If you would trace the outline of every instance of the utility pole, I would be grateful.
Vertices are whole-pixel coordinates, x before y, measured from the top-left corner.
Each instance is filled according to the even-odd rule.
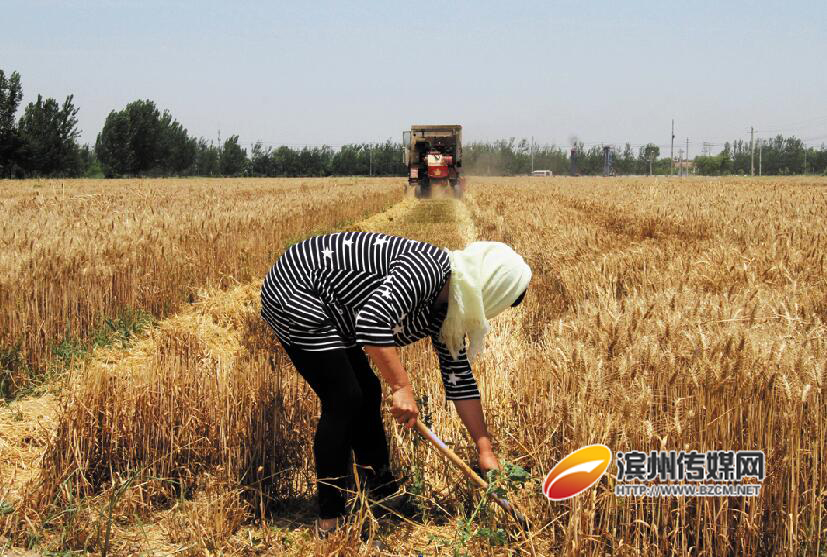
[[[670,176],[674,175],[674,141],[675,137],[674,128],[674,119],[672,119],[671,145],[670,152]]]
[[[532,135],[531,140],[531,145],[530,149],[531,157],[531,169],[533,175],[534,169],[534,138]]]
[[[606,164],[607,176],[613,176],[614,171],[612,167],[613,167],[613,151],[611,147],[607,146],[603,148],[606,149]]]
[[[686,141],[686,166],[685,164],[686,172],[687,177],[689,174],[689,168],[688,164],[689,160],[689,139],[687,136]]]
[[[806,175],[807,173],[807,147],[805,143],[804,146],[804,159],[803,174]]]
[[[369,175],[372,176],[372,146],[369,146]]]
[[[762,176],[762,148],[763,144],[762,140],[759,139],[758,143],[759,149],[759,176]]]
[[[750,144],[751,154],[751,176],[754,176],[754,129],[755,128],[751,127],[751,140]]]

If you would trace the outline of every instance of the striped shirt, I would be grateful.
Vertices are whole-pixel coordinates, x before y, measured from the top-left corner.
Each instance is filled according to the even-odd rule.
[[[447,251],[430,244],[400,237],[368,232],[343,232],[310,238],[289,247],[267,274],[261,289],[262,316],[284,344],[314,351],[341,349],[356,346],[404,346],[429,335],[438,358],[447,400],[481,398],[464,347],[455,361],[439,337],[439,331],[447,313],[447,306],[434,303],[450,275],[450,264]]]

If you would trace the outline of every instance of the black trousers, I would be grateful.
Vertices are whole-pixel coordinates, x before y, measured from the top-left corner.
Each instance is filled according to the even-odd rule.
[[[319,515],[322,519],[344,515],[351,474],[350,461],[352,451],[361,477],[373,497],[381,498],[393,492],[399,487],[390,471],[388,446],[380,410],[382,392],[381,383],[371,368],[366,355],[360,347],[327,351],[308,351],[295,347],[284,346],[297,370],[319,397],[321,404],[321,413],[314,439],[314,453],[317,476]]]

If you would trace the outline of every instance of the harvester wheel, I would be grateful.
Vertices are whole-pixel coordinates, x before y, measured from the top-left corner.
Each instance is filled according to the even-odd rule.
[[[414,194],[415,192],[415,197],[420,198],[430,198],[432,192],[430,183],[424,184],[420,183],[415,186]]]
[[[457,199],[458,199],[462,198],[463,192],[462,183],[459,181],[456,182],[451,185],[453,196]]]

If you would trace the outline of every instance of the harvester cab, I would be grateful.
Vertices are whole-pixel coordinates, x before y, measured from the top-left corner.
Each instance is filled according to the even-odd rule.
[[[458,125],[413,125],[410,131],[403,133],[403,161],[408,169],[408,184],[413,187],[415,196],[419,198],[431,196],[435,188],[443,188],[456,197],[461,197],[463,188],[463,179],[460,174],[462,157],[461,138],[462,127]]]

